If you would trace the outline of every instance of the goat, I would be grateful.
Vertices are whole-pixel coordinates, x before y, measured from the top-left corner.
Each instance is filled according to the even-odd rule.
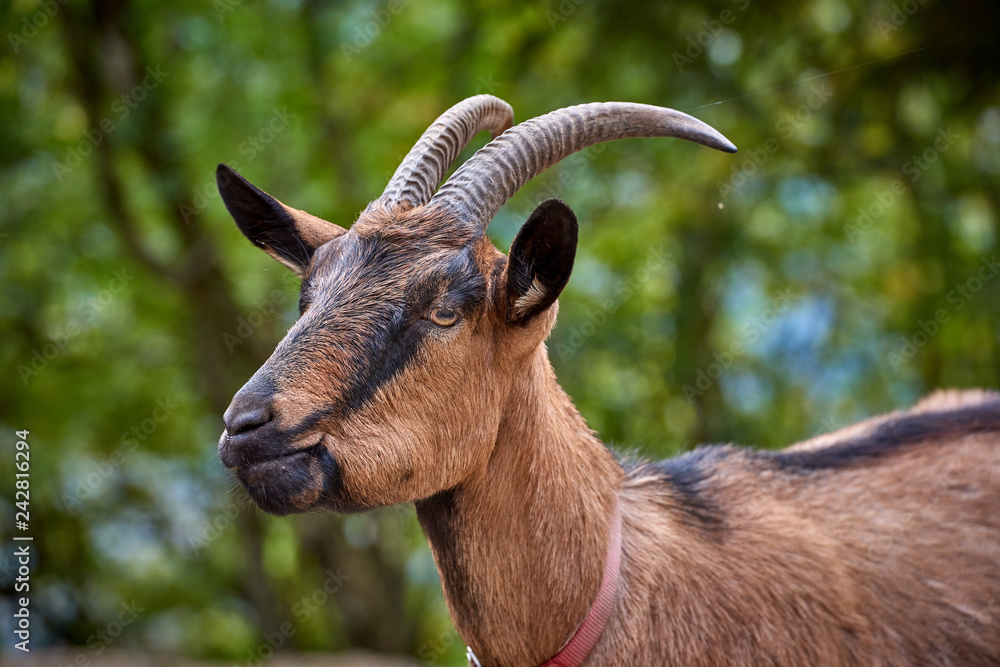
[[[555,324],[557,298],[569,279],[576,251],[577,221],[569,206],[555,199],[539,204],[515,237],[507,257],[495,249],[484,230],[506,200],[538,173],[585,146],[623,137],[678,137],[731,153],[736,147],[711,127],[676,110],[626,103],[587,104],[558,110],[512,127],[512,108],[494,96],[480,95],[453,106],[422,135],[378,198],[346,229],[286,206],[221,164],[216,175],[225,205],[246,237],[301,277],[300,316],[271,356],[238,393],[225,413],[219,455],[262,509],[278,515],[324,509],[347,513],[412,501],[438,567],[449,612],[474,661],[484,666],[577,665],[983,665],[1000,663],[1000,395],[976,391],[937,393],[906,412],[884,415],[776,452],[711,445],[660,463],[620,461],[598,440],[555,379],[544,342]],[[476,133],[489,129],[495,137],[437,189],[451,164]]]

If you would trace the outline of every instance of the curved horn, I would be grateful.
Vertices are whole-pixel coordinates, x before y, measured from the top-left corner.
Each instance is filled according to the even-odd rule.
[[[678,137],[730,153],[738,150],[729,140],[708,125],[686,114],[670,109],[643,104],[610,102],[585,104],[561,109],[521,123],[489,143],[463,164],[433,198],[432,202],[450,206],[486,227],[506,201],[531,179],[549,167],[575,152],[598,143],[629,137]]]
[[[438,118],[423,134],[399,166],[379,199],[386,203],[399,203],[413,207],[426,204],[437,189],[447,171],[460,152],[464,149],[478,132],[489,128],[494,138],[510,127],[513,121],[513,110],[509,104],[492,95],[480,95],[468,98],[452,107]]]

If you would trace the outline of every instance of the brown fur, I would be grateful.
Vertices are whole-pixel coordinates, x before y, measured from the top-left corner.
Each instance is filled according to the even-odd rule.
[[[304,272],[304,315],[227,411],[227,428],[247,406],[268,405],[272,419],[224,434],[219,450],[258,502],[275,513],[321,509],[348,511],[414,501],[441,576],[447,603],[456,627],[485,666],[538,665],[554,655],[586,615],[600,584],[615,496],[623,512],[623,555],[615,611],[587,665],[986,665],[1000,662],[1000,398],[979,392],[937,394],[910,411],[873,419],[774,453],[715,446],[661,464],[622,464],[597,440],[555,379],[544,343],[555,321],[556,305],[527,313],[553,295],[539,281],[527,301],[508,284],[508,261],[481,235],[432,209],[386,210],[375,206],[336,242],[316,248]],[[414,289],[428,293],[426,304],[444,303],[452,289],[434,277],[464,252],[483,282],[485,298],[463,309],[460,323],[447,329],[414,324],[426,332],[411,358],[355,405],[350,401],[359,379],[375,374],[389,352],[364,347],[387,325],[377,315],[392,304],[406,304]],[[282,458],[251,459],[251,450]]]

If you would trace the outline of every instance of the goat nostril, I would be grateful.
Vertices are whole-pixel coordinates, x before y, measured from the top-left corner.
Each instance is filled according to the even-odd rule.
[[[233,436],[258,428],[271,421],[273,417],[271,410],[267,407],[254,409],[244,411],[232,416],[231,420],[226,420],[226,429],[229,436]]]
[[[270,381],[255,375],[233,398],[223,416],[227,438],[235,436],[259,428],[272,421],[275,415],[275,407],[276,389]]]

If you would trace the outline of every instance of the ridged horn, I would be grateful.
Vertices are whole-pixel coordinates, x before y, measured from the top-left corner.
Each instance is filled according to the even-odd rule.
[[[494,139],[513,124],[513,109],[509,104],[494,96],[485,94],[468,98],[452,107],[444,113],[426,130],[401,163],[379,199],[384,203],[408,205],[414,207],[427,203],[439,186],[445,174],[459,154],[481,130],[490,130]]]
[[[705,123],[679,111],[644,104],[610,102],[586,104],[560,109],[521,123],[486,145],[461,166],[431,200],[433,204],[445,205],[457,210],[468,220],[478,220],[485,228],[507,200],[536,175],[575,152],[599,143],[628,137],[677,137],[730,153],[738,150],[728,139]]]

